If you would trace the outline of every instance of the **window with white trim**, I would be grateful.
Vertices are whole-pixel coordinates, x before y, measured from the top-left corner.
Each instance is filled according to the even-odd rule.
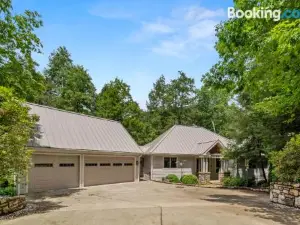
[[[177,168],[177,157],[164,157],[164,168]]]

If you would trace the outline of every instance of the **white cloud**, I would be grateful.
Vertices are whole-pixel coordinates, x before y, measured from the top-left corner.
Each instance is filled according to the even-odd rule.
[[[143,23],[143,28],[141,29],[145,32],[160,33],[164,34],[167,33],[171,33],[175,30],[168,25],[161,22],[157,22],[155,23]]]
[[[201,7],[192,6],[190,7],[173,9],[168,17],[163,18],[159,18],[153,21],[143,22],[141,24],[141,28],[133,34],[131,40],[142,42],[149,43],[151,51],[158,54],[179,57],[190,57],[196,54],[197,55],[213,49],[215,38],[215,26],[219,23],[221,18],[225,16],[224,9],[219,9],[213,10]]]
[[[184,15],[184,19],[188,21],[194,21],[211,18],[220,17],[225,15],[225,13],[223,9],[211,10],[206,8],[200,7],[190,7],[183,10],[185,11]]]
[[[130,11],[125,10],[119,6],[114,4],[98,4],[96,5],[95,5],[88,10],[89,13],[94,16],[98,16],[107,19],[130,19],[134,17],[133,13],[129,12]]]

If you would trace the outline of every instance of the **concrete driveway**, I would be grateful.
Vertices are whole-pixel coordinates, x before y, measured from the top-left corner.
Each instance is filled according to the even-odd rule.
[[[106,185],[91,187],[80,190],[66,190],[46,193],[31,197],[31,201],[43,206],[44,209],[35,214],[20,217],[8,220],[0,220],[0,224],[37,225],[41,224],[46,225],[60,224],[77,225],[87,224],[91,225],[96,224],[110,224],[108,225],[135,224],[139,225],[146,224],[160,225],[195,224],[199,225],[204,224],[212,225],[219,224],[241,225],[266,224],[281,224],[292,225],[300,224],[300,210],[276,206],[269,203],[268,194],[233,190],[190,187],[179,187],[175,185],[171,185],[152,182],[142,182],[138,183],[133,183]]]

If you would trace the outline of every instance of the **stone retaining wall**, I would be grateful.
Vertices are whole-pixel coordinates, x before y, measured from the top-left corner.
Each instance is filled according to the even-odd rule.
[[[271,183],[270,186],[270,198],[271,202],[277,203],[281,204],[298,208],[300,208],[300,184],[284,183],[278,182],[276,183]]]
[[[26,201],[25,196],[16,196],[14,197],[0,197],[0,215],[2,215],[14,212],[24,208],[26,205]]]

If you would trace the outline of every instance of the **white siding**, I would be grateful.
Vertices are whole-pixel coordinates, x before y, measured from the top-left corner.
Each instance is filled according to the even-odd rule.
[[[162,180],[162,178],[167,176],[169,174],[174,174],[178,176],[180,179],[181,175],[190,174],[195,174],[195,167],[196,167],[195,163],[196,159],[193,157],[182,156],[178,156],[178,157],[178,161],[183,162],[183,166],[181,170],[181,168],[164,168],[164,156],[153,156],[153,175],[152,179],[155,180]],[[168,157],[177,157],[177,156],[165,156]]]
[[[144,155],[144,166],[143,170],[144,176],[145,178],[145,174],[146,175],[150,176],[151,170],[151,157],[150,155],[146,155],[145,157]]]
[[[244,161],[241,160],[238,164],[238,165],[232,160],[230,160],[228,169],[231,173],[232,176],[244,177],[245,178],[247,177],[245,164]],[[264,180],[263,173],[261,168],[249,168],[248,171],[248,178],[255,178],[256,181],[263,180]],[[265,173],[268,178],[269,169],[268,168],[264,168]]]

